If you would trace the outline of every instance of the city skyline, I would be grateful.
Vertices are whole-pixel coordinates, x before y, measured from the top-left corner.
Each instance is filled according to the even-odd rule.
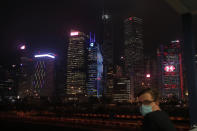
[[[84,32],[96,32],[97,35],[99,26],[98,22],[102,16],[103,6],[104,4],[104,9],[111,11],[114,16],[118,17],[114,20],[116,21],[116,28],[119,22],[119,17],[124,19],[130,16],[136,16],[144,19],[144,44],[145,54],[149,54],[152,55],[157,53],[152,53],[152,49],[156,49],[159,44],[163,44],[175,39],[182,39],[181,17],[174,11],[164,2],[152,0],[148,3],[145,1],[139,2],[127,1],[123,2],[118,1],[114,2],[109,1],[104,3],[101,1],[87,1],[83,3],[79,1],[71,2],[57,2],[55,6],[53,2],[46,4],[43,2],[37,2],[33,1],[29,3],[25,2],[11,3],[5,3],[5,7],[1,8],[3,12],[2,16],[4,20],[9,22],[2,21],[1,24],[2,28],[1,33],[1,55],[8,57],[7,61],[1,58],[1,64],[12,63],[12,61],[16,61],[15,57],[13,57],[17,52],[16,48],[17,44],[16,40],[19,40],[27,42],[27,46],[33,50],[39,50],[43,48],[50,52],[54,52],[58,54],[63,58],[65,45],[65,41],[68,41],[67,34],[68,36],[69,30],[73,27],[80,30]],[[116,37],[120,37],[118,41],[120,41],[116,46],[116,50],[120,49],[123,39],[117,34],[120,34],[119,29],[117,29]],[[158,8],[155,8],[154,2],[164,10],[157,12]],[[193,28],[196,28],[195,23]],[[25,12],[22,10],[26,10]],[[195,22],[195,16],[194,19]]]
[[[125,12],[117,13],[116,10],[110,10],[110,6],[105,3],[102,9],[97,12],[99,15],[94,17],[99,18],[97,24],[93,24],[99,26],[94,28],[83,28],[83,26],[89,24],[78,24],[74,23],[69,27],[65,27],[64,42],[64,48],[62,48],[63,54],[51,46],[37,45],[37,49],[29,44],[26,39],[17,40],[15,48],[16,54],[11,60],[21,58],[22,52],[28,57],[32,58],[32,54],[43,52],[59,52],[59,54],[54,56],[50,54],[35,55],[34,58],[46,57],[54,59],[57,55],[57,60],[59,64],[58,70],[64,69],[62,74],[56,77],[62,77],[67,80],[60,79],[56,81],[56,86],[64,85],[65,94],[71,97],[67,98],[74,100],[79,99],[79,96],[102,96],[97,91],[101,89],[103,96],[112,97],[116,86],[122,88],[118,83],[123,81],[127,83],[124,87],[128,87],[128,90],[122,91],[125,93],[129,91],[131,95],[126,99],[135,99],[142,87],[150,87],[151,81],[146,80],[151,78],[153,74],[149,74],[145,72],[146,64],[145,57],[150,58],[154,61],[156,53],[156,49],[152,45],[147,49],[145,45],[146,28],[144,26],[146,22],[143,18],[133,15],[134,16],[129,15]],[[44,78],[43,76],[45,68],[44,63],[41,62],[37,68],[37,73],[35,73],[36,78]],[[102,62],[94,61],[98,58],[96,49],[90,48],[95,46],[100,45],[100,55],[102,58]],[[40,89],[45,79],[38,79],[37,84]],[[100,80],[100,85],[104,87],[102,89],[92,84]],[[160,69],[161,71],[173,69],[175,65],[170,65],[169,69],[163,69],[163,63]],[[102,64],[103,64],[102,71],[99,76],[96,74]],[[152,49],[152,54],[147,55],[144,50]],[[16,64],[22,67],[21,59],[15,64],[9,64],[12,66]],[[176,87],[180,85],[183,91],[183,84],[177,84]],[[91,34],[92,30],[95,32],[92,38]],[[178,42],[183,43],[183,39],[179,39]],[[172,80],[168,76],[164,79]],[[157,46],[161,45],[163,44],[159,42]],[[123,94],[118,94],[117,98],[119,99],[118,97]],[[50,39],[54,39],[53,35]],[[59,46],[54,43],[54,46]],[[57,82],[61,81],[61,84]],[[70,27],[71,29],[67,31]],[[44,38],[39,40],[44,40]],[[176,39],[172,39],[171,41]]]
[[[197,0],[161,0],[60,0],[56,1],[48,0],[21,0],[19,1],[5,1],[0,4],[0,16],[1,14],[0,29],[0,122],[6,129],[13,128],[14,130],[23,129],[41,129],[72,130],[76,129],[101,130],[157,130],[176,130],[181,131],[196,128],[197,122],[197,106],[196,102],[197,98],[197,52]]]

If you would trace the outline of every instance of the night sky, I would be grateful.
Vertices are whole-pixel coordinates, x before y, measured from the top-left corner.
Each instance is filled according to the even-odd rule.
[[[181,16],[178,14],[162,0],[105,0],[104,4],[103,3],[102,0],[58,0],[54,1],[46,0],[39,0],[13,1],[9,0],[5,3],[0,3],[0,14],[1,18],[0,27],[0,31],[1,35],[0,40],[0,57],[1,55],[0,63],[3,64],[8,63],[12,63],[16,62],[17,46],[17,40],[26,41],[29,48],[33,51],[40,51],[38,50],[50,51],[59,54],[60,57],[63,57],[66,52],[66,37],[70,29],[73,28],[79,29],[80,31],[89,32],[89,31],[97,33],[99,29],[98,24],[99,18],[102,13],[102,9],[105,4],[105,8],[120,16],[124,18],[131,16],[136,16],[142,18],[144,21],[144,47],[146,55],[153,55],[157,46],[160,44],[164,44],[172,40],[177,39],[182,39],[182,33]],[[197,33],[197,25],[194,25],[194,33]],[[117,44],[117,50],[123,43]],[[194,23],[197,23],[196,16],[194,19]]]

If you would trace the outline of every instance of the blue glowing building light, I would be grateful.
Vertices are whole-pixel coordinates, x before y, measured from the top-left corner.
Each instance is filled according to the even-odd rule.
[[[90,31],[90,43],[95,43],[95,34],[93,32],[93,36],[91,32]]]
[[[94,45],[93,41],[91,44],[90,42],[90,46],[93,47]]]

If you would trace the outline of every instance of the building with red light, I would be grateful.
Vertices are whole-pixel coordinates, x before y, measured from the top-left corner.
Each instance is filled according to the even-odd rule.
[[[157,67],[157,63],[155,58],[148,56],[147,55],[144,59],[144,68],[145,66],[144,70],[145,68],[144,77],[144,81],[142,83],[142,87],[145,88],[158,88],[158,78]]]
[[[175,96],[179,99],[183,99],[184,97],[184,83],[182,57],[181,45],[179,40],[175,40],[177,41],[172,41],[170,44],[162,46],[161,44],[160,48],[157,53],[159,60],[160,78],[160,87],[162,94],[163,97],[165,98],[169,98],[173,96]]]
[[[144,67],[143,58],[144,60],[143,51],[143,31],[142,27],[143,25],[143,21],[141,18],[135,17],[130,17],[124,20],[124,53],[125,63],[125,67],[127,74],[130,79],[131,83],[130,85],[131,90],[131,94],[134,94],[134,98],[137,97],[137,93],[141,88],[142,81],[144,77]]]

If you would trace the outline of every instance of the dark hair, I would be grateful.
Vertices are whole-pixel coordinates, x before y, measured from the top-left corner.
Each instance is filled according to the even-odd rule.
[[[160,98],[160,94],[158,90],[157,89],[145,88],[143,89],[138,93],[138,97],[146,93],[150,93],[154,101],[158,101]]]

